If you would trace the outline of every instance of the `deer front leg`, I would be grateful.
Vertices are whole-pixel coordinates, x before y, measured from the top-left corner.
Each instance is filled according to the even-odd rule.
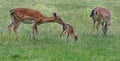
[[[94,35],[95,33],[95,25],[96,21],[94,19],[93,21],[93,30],[92,31]]]
[[[104,30],[104,34],[105,36],[108,30],[107,22],[106,24],[105,22]]]
[[[64,31],[63,30],[60,34],[60,41],[63,34]]]

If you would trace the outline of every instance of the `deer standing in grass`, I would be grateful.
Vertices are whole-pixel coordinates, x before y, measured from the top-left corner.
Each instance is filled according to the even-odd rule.
[[[60,35],[60,39],[63,34],[64,36],[67,35],[67,41],[70,34],[72,38],[73,36],[76,42],[78,38],[78,37],[74,32],[74,30],[72,26],[73,25],[68,24],[64,24],[66,25],[63,25],[63,29]],[[66,35],[66,33],[67,33],[67,34]]]
[[[101,7],[97,7],[93,9],[91,13],[90,17],[92,17],[93,23],[93,32],[94,34],[94,30],[96,22],[97,22],[96,28],[99,34],[99,25],[101,24],[102,25],[102,29],[105,36],[107,31],[108,31],[108,27],[111,23],[110,20],[111,16],[109,11],[106,9]]]
[[[18,40],[20,40],[18,35],[17,30],[21,22],[24,23],[28,24],[32,24],[32,28],[31,39],[34,39],[35,37],[34,33],[36,32],[36,37],[38,40],[38,32],[37,25],[44,23],[55,22],[60,23],[58,24],[64,25],[65,24],[63,20],[58,16],[57,16],[56,12],[55,14],[54,12],[52,17],[47,17],[40,13],[39,11],[26,8],[17,8],[10,10],[11,22],[9,26],[8,25],[9,37],[10,39],[10,31],[12,27],[14,32],[15,32],[16,38]]]

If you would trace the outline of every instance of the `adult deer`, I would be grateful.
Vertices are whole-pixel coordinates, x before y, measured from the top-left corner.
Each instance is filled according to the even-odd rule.
[[[71,37],[74,37],[75,41],[77,41],[78,37],[75,33],[73,28],[72,25],[68,24],[64,24],[66,25],[63,25],[63,29],[60,35],[60,39],[63,34],[64,36],[67,35],[67,39],[66,37],[67,41],[70,34]],[[66,33],[67,33],[67,34],[66,35]]]
[[[8,25],[9,37],[10,39],[10,31],[13,26],[14,33],[15,31],[16,39],[19,40],[20,40],[18,35],[17,30],[21,22],[24,23],[28,24],[32,24],[32,28],[31,39],[34,39],[35,37],[34,33],[36,32],[36,37],[38,40],[38,34],[37,25],[44,23],[55,22],[60,23],[58,24],[64,25],[64,21],[55,13],[54,12],[52,17],[47,17],[40,13],[39,11],[26,8],[17,8],[10,10],[11,22],[9,26]]]
[[[105,36],[107,31],[108,31],[108,27],[111,23],[110,20],[111,16],[109,11],[106,9],[101,7],[97,7],[93,9],[91,13],[90,17],[92,17],[93,23],[93,31],[94,33],[94,28],[97,21],[97,23],[96,28],[99,33],[99,25],[101,24],[102,25],[102,29]]]

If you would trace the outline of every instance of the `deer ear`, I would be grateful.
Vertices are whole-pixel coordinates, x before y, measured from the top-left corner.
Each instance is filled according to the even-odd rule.
[[[55,16],[56,18],[57,15],[54,11],[53,16]]]

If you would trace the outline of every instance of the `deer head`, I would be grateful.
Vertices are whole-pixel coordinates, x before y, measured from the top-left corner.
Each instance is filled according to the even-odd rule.
[[[58,24],[64,25],[65,24],[63,20],[58,16],[57,15],[54,11],[53,15],[55,18],[55,22],[60,23]]]

